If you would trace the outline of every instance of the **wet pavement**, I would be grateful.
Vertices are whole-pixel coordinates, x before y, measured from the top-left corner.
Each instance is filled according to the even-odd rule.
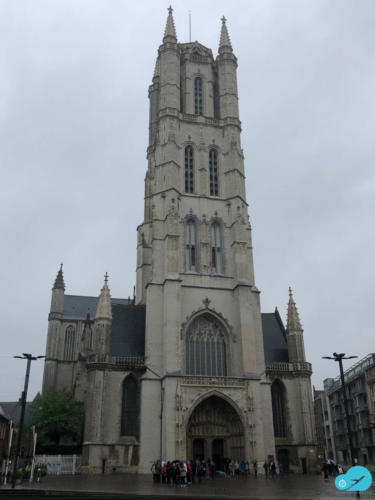
[[[164,484],[154,484],[150,475],[114,474],[107,475],[46,476],[41,483],[27,483],[17,486],[17,493],[9,490],[9,486],[0,488],[0,498],[11,498],[15,495],[21,495],[25,498],[38,498],[38,492],[41,498],[47,496],[57,498],[75,497],[71,492],[77,492],[77,497],[94,498],[98,492],[97,498],[146,498],[155,497],[169,500],[182,497],[196,500],[205,498],[218,500],[219,499],[278,499],[282,500],[291,499],[301,500],[303,499],[336,500],[356,498],[355,493],[339,492],[334,485],[334,477],[326,480],[320,475],[304,475],[294,474],[283,478],[269,479],[251,476],[247,478],[232,479],[228,478],[218,478],[213,481],[204,479],[201,484],[193,484],[182,488]],[[366,492],[361,493],[361,498],[375,498],[375,487],[373,486]]]

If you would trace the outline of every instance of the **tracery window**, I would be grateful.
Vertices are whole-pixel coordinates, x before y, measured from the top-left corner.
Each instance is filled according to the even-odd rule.
[[[198,271],[198,258],[197,247],[198,249],[197,240],[197,226],[196,222],[193,218],[189,218],[186,223],[185,230],[185,271]]]
[[[67,361],[72,361],[74,360],[75,352],[76,332],[74,327],[70,325],[71,326],[68,326],[65,332],[64,343],[64,350],[63,359]]]
[[[209,153],[209,165],[210,187],[210,195],[213,196],[218,196],[219,194],[218,168],[218,157],[216,149],[212,149]]]
[[[202,115],[203,113],[203,95],[202,80],[200,77],[196,77],[194,83],[194,87],[195,107],[195,114],[198,115]]]
[[[194,193],[194,160],[193,149],[190,145],[185,148],[185,192],[188,193]]]
[[[123,381],[122,388],[122,406],[121,429],[121,436],[137,436],[138,432],[138,390],[137,383],[135,379],[131,374]]]
[[[287,437],[286,429],[285,406],[285,390],[282,384],[279,380],[275,380],[272,384],[271,389],[272,409],[273,413],[274,435],[276,437]]]
[[[227,376],[225,336],[222,327],[208,316],[202,315],[195,319],[189,327],[186,336],[186,374],[190,375]]]
[[[222,227],[219,222],[216,221],[211,224],[211,269],[213,273],[224,274],[224,256],[222,246]]]

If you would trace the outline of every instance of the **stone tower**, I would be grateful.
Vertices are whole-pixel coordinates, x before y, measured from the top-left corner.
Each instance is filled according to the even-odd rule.
[[[50,388],[69,390],[85,407],[85,419],[81,472],[148,472],[154,459],[213,459],[218,470],[224,470],[226,459],[262,462],[271,457],[291,471],[313,471],[315,466],[315,442],[311,382],[312,366],[305,359],[303,332],[294,300],[290,290],[286,330],[277,309],[272,313],[261,313],[259,293],[254,281],[251,235],[245,189],[244,157],[242,152],[236,75],[237,65],[224,17],[222,23],[218,55],[215,59],[211,50],[198,43],[178,43],[170,7],[162,45],[159,47],[152,84],[149,88],[150,114],[148,165],[145,181],[144,222],[138,227],[136,296],[133,300],[111,297],[107,274],[99,296],[67,294],[61,268],[53,286],[47,338],[43,394]]]
[[[237,62],[223,16],[218,56],[214,58],[212,51],[199,43],[178,43],[172,12],[170,7],[162,44],[159,48],[152,83],[149,88],[150,114],[148,165],[145,182],[144,222],[138,227],[136,303],[146,305],[145,357],[147,369],[141,380],[140,447],[139,471],[148,471],[152,460],[159,457],[166,460],[201,456],[214,458],[219,463],[225,457],[261,461],[275,453],[270,387],[265,375],[265,364],[259,294],[254,281],[251,235],[245,189],[244,157],[241,147],[241,124],[238,111]]]

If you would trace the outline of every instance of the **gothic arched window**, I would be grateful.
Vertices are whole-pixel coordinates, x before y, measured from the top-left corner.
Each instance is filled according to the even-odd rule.
[[[209,153],[209,165],[210,187],[210,195],[213,196],[218,196],[219,194],[218,168],[218,157],[216,149],[212,149]]]
[[[188,193],[194,193],[194,160],[193,149],[190,145],[185,148],[185,192]]]
[[[275,380],[272,384],[271,389],[272,409],[273,413],[274,435],[276,437],[287,437],[286,427],[285,408],[285,390],[283,385],[279,380]]]
[[[208,316],[202,315],[195,319],[189,327],[186,336],[186,374],[191,375],[223,376],[227,376],[226,350],[225,337],[222,327]]]
[[[217,221],[216,221],[211,224],[211,269],[213,273],[224,274],[224,254],[222,246],[223,246],[223,241],[222,228],[221,224]]]
[[[73,361],[75,356],[75,345],[76,337],[75,328],[72,326],[68,326],[65,332],[64,343],[64,352],[63,359],[67,361]]]
[[[195,107],[195,114],[198,115],[202,115],[203,113],[203,91],[202,80],[200,77],[196,77],[194,83],[194,87]]]
[[[197,223],[194,218],[187,218],[185,225],[185,271],[190,271],[197,272],[199,269],[198,240],[198,232]]]
[[[137,436],[138,432],[138,388],[137,383],[135,379],[131,374],[123,381],[122,388],[122,405],[121,428],[121,436]]]

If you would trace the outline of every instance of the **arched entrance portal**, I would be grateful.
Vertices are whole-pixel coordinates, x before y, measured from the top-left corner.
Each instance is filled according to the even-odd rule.
[[[194,410],[189,420],[187,428],[187,458],[204,460],[213,459],[218,470],[224,470],[224,460],[228,458],[239,461],[245,458],[244,431],[242,423],[239,416],[236,411],[229,403],[219,396],[214,395],[202,401]]]

